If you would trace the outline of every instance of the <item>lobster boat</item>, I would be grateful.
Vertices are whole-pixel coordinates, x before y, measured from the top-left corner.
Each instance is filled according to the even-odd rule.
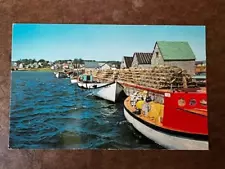
[[[207,110],[207,96],[206,91],[199,88],[193,89],[165,90],[159,90],[148,88],[148,90],[143,90],[146,92],[138,92],[126,98],[124,102],[124,115],[128,122],[132,124],[139,132],[151,140],[164,147],[169,149],[184,150],[208,150],[208,124],[207,119],[208,115]]]
[[[84,74],[82,75],[80,75],[77,82],[77,86],[80,88],[87,89],[91,89],[98,88],[109,84],[111,83],[102,83],[98,81],[95,81],[92,75],[88,75]]]
[[[116,82],[115,81],[111,82],[104,82],[94,81],[92,75],[84,75],[80,76],[78,81],[77,84],[79,88],[86,89],[90,89],[91,94],[95,96],[112,102],[117,102],[115,101],[119,100],[120,93],[123,92],[123,86]]]

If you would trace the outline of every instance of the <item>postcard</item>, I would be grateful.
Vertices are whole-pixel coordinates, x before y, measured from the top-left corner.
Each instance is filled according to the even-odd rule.
[[[95,149],[120,150],[124,149],[133,150],[151,150],[155,149],[172,150],[209,150],[208,135],[208,122],[206,72],[206,47],[205,26],[141,25],[111,25],[89,24],[30,24],[14,23],[12,27],[11,81],[10,124],[9,149]]]

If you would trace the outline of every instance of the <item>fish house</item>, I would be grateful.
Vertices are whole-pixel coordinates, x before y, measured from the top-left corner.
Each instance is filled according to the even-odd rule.
[[[192,75],[195,73],[195,62],[196,58],[188,42],[182,42],[164,41],[157,41],[155,44],[151,61],[152,66],[161,65],[176,66],[181,68],[185,70],[187,70],[188,73]]]

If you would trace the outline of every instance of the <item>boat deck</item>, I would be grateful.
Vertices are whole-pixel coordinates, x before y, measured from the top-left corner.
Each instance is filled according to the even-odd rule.
[[[136,116],[149,123],[156,125],[155,120],[154,118],[150,118],[145,116],[143,113],[142,111],[140,115],[135,114]],[[124,106],[131,112],[134,112],[136,110],[130,103],[131,100],[129,96],[124,102]],[[157,125],[162,127],[163,125],[161,123],[157,124]]]

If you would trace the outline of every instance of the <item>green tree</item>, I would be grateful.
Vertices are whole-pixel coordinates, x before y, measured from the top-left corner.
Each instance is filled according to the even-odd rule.
[[[73,61],[73,63],[76,69],[77,68],[78,68],[79,61],[76,57]]]
[[[46,61],[44,59],[40,59],[38,62],[44,63]]]
[[[84,64],[84,59],[83,61],[80,57],[79,59],[79,64]]]

